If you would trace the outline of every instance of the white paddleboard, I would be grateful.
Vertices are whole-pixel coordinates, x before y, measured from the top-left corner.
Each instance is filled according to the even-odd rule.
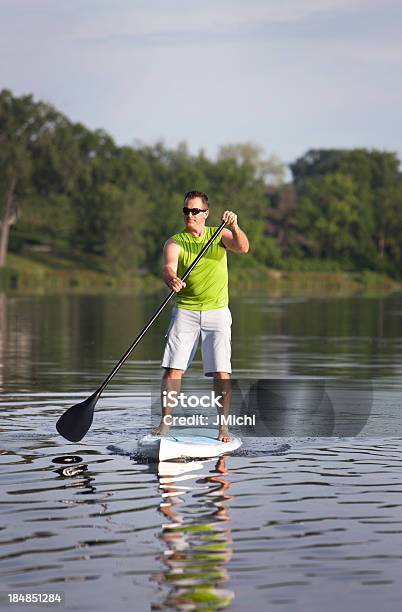
[[[216,457],[222,454],[233,451],[240,447],[242,443],[240,438],[231,438],[229,442],[222,442],[211,436],[201,435],[179,435],[157,436],[149,434],[138,441],[138,449],[143,455],[149,458],[161,461],[182,458],[207,458]]]

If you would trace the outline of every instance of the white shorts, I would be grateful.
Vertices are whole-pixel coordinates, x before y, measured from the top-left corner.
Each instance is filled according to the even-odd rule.
[[[167,340],[161,366],[165,368],[172,368],[185,371],[191,363],[196,352],[201,334],[201,347],[204,375],[212,376],[213,372],[224,372],[231,373],[231,331],[232,317],[228,307],[202,311],[191,310],[174,307],[172,311],[171,320],[166,336]]]

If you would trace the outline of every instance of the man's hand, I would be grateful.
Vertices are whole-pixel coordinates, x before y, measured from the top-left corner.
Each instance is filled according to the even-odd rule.
[[[178,277],[172,277],[167,283],[168,287],[172,290],[173,290],[177,293],[186,286],[186,283],[183,281]]]
[[[249,249],[249,243],[246,235],[240,228],[237,221],[237,216],[234,212],[226,210],[222,215],[221,220],[225,221],[228,229],[224,228],[221,234],[221,241],[226,248],[232,251],[242,253],[247,253]]]
[[[226,222],[227,227],[232,230],[237,228],[238,227],[237,220],[237,216],[234,212],[226,210],[222,215],[221,220]]]

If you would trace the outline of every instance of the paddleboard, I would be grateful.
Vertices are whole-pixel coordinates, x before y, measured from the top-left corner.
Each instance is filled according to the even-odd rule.
[[[240,447],[242,443],[240,438],[231,438],[229,442],[222,442],[211,436],[199,435],[179,435],[157,436],[150,434],[139,440],[138,447],[139,452],[149,458],[161,461],[182,458],[209,458],[233,451]]]

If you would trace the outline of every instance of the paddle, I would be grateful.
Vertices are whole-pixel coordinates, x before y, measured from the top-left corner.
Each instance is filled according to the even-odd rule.
[[[58,420],[56,424],[57,431],[66,439],[73,442],[77,442],[81,440],[88,431],[92,423],[94,410],[96,404],[100,396],[107,385],[127,359],[175,293],[172,289],[170,292],[142,330],[98,389],[89,397],[85,400],[69,408]],[[227,223],[223,221],[211,238],[208,241],[183,275],[180,280],[185,280],[219,234]]]

